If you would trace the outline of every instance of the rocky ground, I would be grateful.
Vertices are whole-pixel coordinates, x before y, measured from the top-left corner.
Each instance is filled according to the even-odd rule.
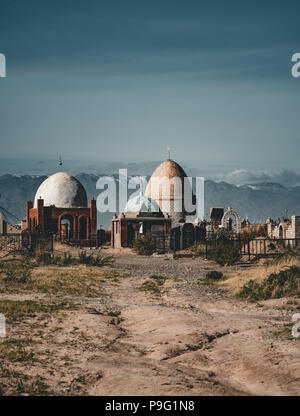
[[[2,394],[109,395],[300,395],[300,340],[291,336],[291,316],[300,309],[298,299],[282,299],[251,303],[236,299],[234,293],[242,280],[258,273],[259,265],[238,266],[221,268],[208,261],[186,257],[175,259],[168,256],[137,256],[126,250],[122,252],[115,252],[115,264],[111,267],[98,268],[81,266],[67,267],[39,267],[34,269],[30,284],[16,287],[1,286],[0,301],[8,308],[7,337],[0,342],[1,363],[0,370],[0,386]],[[219,284],[206,284],[204,278],[209,270],[220,270],[231,278]],[[17,314],[20,307],[24,307],[24,314]],[[28,310],[28,300],[35,302]],[[165,276],[160,279],[151,275]]]

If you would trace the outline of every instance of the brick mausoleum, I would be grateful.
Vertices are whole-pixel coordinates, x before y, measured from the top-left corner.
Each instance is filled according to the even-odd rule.
[[[87,197],[86,192],[82,184],[75,177],[63,172],[59,172],[46,179],[40,186],[36,194],[34,202],[27,200],[26,213],[26,223],[27,229],[30,233],[39,232],[43,233],[50,232],[55,234],[59,237],[74,242],[79,242],[83,245],[94,246],[97,239],[97,213],[95,200],[90,200],[90,207],[87,206]]]

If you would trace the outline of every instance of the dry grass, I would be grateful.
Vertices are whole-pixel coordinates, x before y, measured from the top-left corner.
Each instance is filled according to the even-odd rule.
[[[0,363],[0,396],[5,395],[13,396],[26,395],[46,395],[51,394],[48,385],[45,383],[46,379],[38,375],[34,376],[30,376],[22,372],[16,371]]]
[[[34,317],[40,313],[47,314],[57,312],[57,311],[74,309],[77,308],[75,304],[69,302],[51,303],[37,302],[30,300],[14,300],[2,299],[0,302],[0,313],[4,314],[8,322],[13,322],[17,321],[22,320],[27,317]]]
[[[296,259],[291,259],[289,260],[283,260],[277,263],[269,262],[263,264],[259,264],[252,267],[246,268],[243,270],[239,270],[236,272],[228,275],[229,279],[225,281],[221,281],[218,285],[230,290],[235,294],[247,283],[251,280],[254,280],[260,283],[272,273],[278,273],[283,270],[291,266],[300,266],[300,261]]]
[[[2,275],[0,278],[0,291],[3,293],[19,293],[23,291],[38,292],[53,294],[76,296],[95,297],[105,295],[101,285],[101,281],[103,278],[103,273],[96,267],[79,266],[73,267],[62,267],[55,266],[51,267],[39,267],[32,269],[31,276],[25,283],[20,284],[16,283],[12,284],[6,280]]]

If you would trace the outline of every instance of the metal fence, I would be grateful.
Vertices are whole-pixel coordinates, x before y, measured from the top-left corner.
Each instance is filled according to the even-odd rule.
[[[40,252],[53,252],[53,236],[50,234],[42,235],[44,234],[37,234],[21,233],[19,234],[14,234],[0,235],[0,258],[4,258],[8,256],[12,256],[20,254],[25,255],[32,254]]]
[[[225,240],[210,239],[206,240],[204,244],[206,257],[209,257],[218,246],[223,245],[230,247],[235,246],[239,251],[241,257],[245,257],[249,260],[260,257],[275,257],[280,255],[288,249],[288,248],[293,249],[300,247],[300,239],[285,239],[263,238],[259,238],[251,240],[248,240],[236,238],[234,239]]]

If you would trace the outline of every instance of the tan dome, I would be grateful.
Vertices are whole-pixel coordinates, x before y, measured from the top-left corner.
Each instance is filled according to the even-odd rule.
[[[170,159],[168,159],[160,164],[153,173],[150,180],[154,177],[166,177],[171,178],[178,177],[183,178],[187,176],[185,172],[179,164],[174,161]]]
[[[44,206],[54,205],[57,207],[64,208],[87,207],[87,197],[86,192],[82,184],[74,177],[64,172],[59,172],[49,177],[41,184],[36,193],[34,203],[34,207],[37,207],[37,199],[44,199]]]
[[[162,212],[170,214],[176,221],[184,220],[186,214],[184,210],[184,191],[187,190],[183,188],[184,180],[187,175],[180,165],[174,161],[169,159],[160,164],[153,173],[148,183],[145,193],[146,196],[157,202]]]

